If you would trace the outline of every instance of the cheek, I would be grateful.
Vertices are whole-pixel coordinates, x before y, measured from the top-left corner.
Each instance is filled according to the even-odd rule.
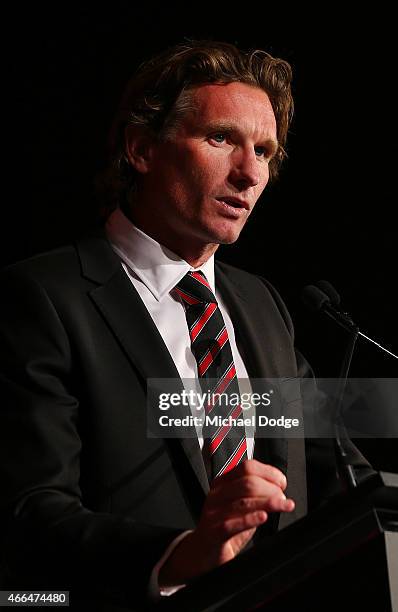
[[[219,168],[225,166],[229,163],[229,155],[223,149],[211,146],[207,142],[203,142],[196,146],[196,145],[190,149],[185,151],[185,155],[184,156],[188,163],[192,165],[192,167],[201,168],[204,173],[211,171],[211,169]]]
[[[203,195],[218,193],[221,187],[224,183],[229,172],[229,162],[228,157],[221,151],[217,149],[204,149],[193,147],[178,152],[169,165],[169,184],[176,183],[173,186],[173,192],[183,198],[183,194],[192,199],[200,200]]]
[[[268,164],[264,170],[264,173],[262,174],[261,179],[258,185],[258,187],[260,195],[267,185],[269,181],[269,167]]]
[[[184,186],[187,192],[192,196],[200,199],[203,196],[207,195],[210,191],[211,194],[217,182],[217,178],[219,175],[217,168],[213,165],[204,165],[202,162],[198,161],[194,165],[190,165],[186,170],[187,171],[181,173],[181,182]]]

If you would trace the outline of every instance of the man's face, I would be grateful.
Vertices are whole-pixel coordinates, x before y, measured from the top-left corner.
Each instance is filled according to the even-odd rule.
[[[237,240],[242,229],[269,179],[269,162],[277,148],[276,123],[270,100],[264,91],[246,84],[236,82],[224,85],[213,84],[200,86],[191,91],[194,111],[186,113],[168,139],[153,145],[148,171],[143,175],[144,197],[137,219],[144,230],[184,258],[189,249],[209,250],[214,245],[232,243]]]

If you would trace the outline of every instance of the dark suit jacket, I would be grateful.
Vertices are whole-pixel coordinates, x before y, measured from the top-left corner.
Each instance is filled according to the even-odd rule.
[[[209,487],[197,439],[164,440],[147,437],[146,404],[146,378],[179,377],[174,363],[151,318],[101,231],[74,245],[17,264],[6,270],[2,279],[0,350],[2,388],[0,457],[1,461],[1,508],[7,584],[25,588],[72,588],[72,595],[128,603],[140,610],[145,600],[149,574],[168,544],[180,531],[194,527]],[[294,351],[292,322],[276,291],[264,280],[219,262],[216,266],[216,282],[229,309],[234,324],[238,345],[251,377],[294,377],[305,372],[306,364]],[[307,475],[310,503],[317,503],[336,484],[334,460],[330,443],[308,443],[306,460],[303,440],[256,441],[254,457],[276,465],[288,475],[289,495],[296,500],[295,517],[282,517],[286,522],[307,512]],[[279,518],[275,515],[261,531],[267,535],[277,528]],[[113,609],[86,604],[86,609]]]

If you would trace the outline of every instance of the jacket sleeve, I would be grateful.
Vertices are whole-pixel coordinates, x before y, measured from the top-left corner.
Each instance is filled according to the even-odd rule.
[[[0,304],[0,382],[1,386],[0,439],[1,541],[9,583],[16,581],[19,587],[98,589],[103,596],[123,602],[145,600],[146,588],[153,568],[168,545],[181,531],[142,524],[123,516],[92,512],[83,505],[79,486],[81,445],[79,434],[79,402],[75,392],[72,351],[66,332],[53,304],[42,286],[18,268],[6,271],[1,279],[2,293]]]

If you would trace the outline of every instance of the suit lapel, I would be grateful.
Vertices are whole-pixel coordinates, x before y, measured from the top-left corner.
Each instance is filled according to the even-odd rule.
[[[119,258],[115,255],[105,237],[104,231],[99,231],[77,245],[81,263],[83,276],[99,284],[90,291],[90,296],[120,344],[135,370],[139,372],[144,384],[150,378],[168,378],[179,379],[179,375],[172,358],[160,334],[139,295],[121,266]],[[204,494],[209,490],[209,484],[198,441],[196,437],[182,438],[178,441],[200,484]],[[166,440],[171,449],[177,440]],[[183,385],[181,380],[181,390]]]
[[[265,325],[258,320],[257,311],[257,305],[252,303],[244,297],[244,293],[237,284],[226,275],[220,268],[216,265],[216,283],[220,289],[228,307],[235,331],[237,343],[245,363],[250,378],[284,378],[289,370],[288,364],[284,369],[283,363],[275,361],[273,357],[275,346],[273,330],[267,329]],[[287,439],[281,436],[280,438],[256,439],[254,457],[260,461],[274,465],[287,475],[288,485],[287,495],[291,495],[296,500],[296,507],[293,513],[272,514],[263,531],[271,533],[276,528],[282,529],[307,513],[306,486],[306,468],[304,444],[304,439]],[[261,330],[261,340],[258,331]]]
[[[267,343],[266,330],[261,329],[261,340],[258,332],[260,328],[256,324],[256,315],[255,308],[245,296],[244,291],[220,269],[216,263],[216,285],[220,290],[229,311],[234,327],[237,344],[247,369],[250,379],[275,378],[281,376],[271,359],[272,350],[268,351],[264,350],[264,345],[272,346]],[[271,463],[286,473],[287,465],[287,442],[285,438],[273,438],[268,440],[266,444],[256,442],[255,447],[254,458],[265,463]],[[257,389],[261,394],[261,389]]]

